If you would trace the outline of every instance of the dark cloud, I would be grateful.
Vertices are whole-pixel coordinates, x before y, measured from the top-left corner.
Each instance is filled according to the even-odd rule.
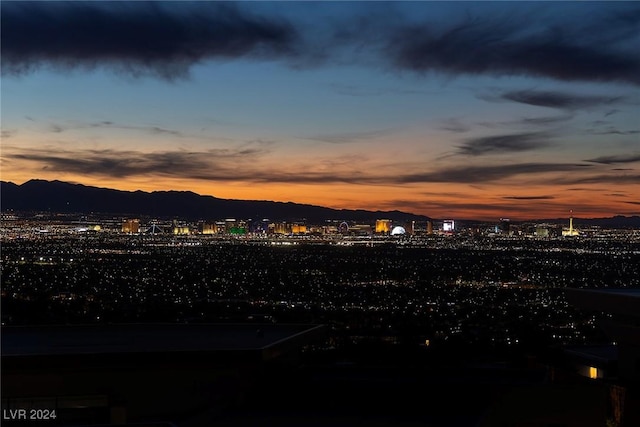
[[[612,125],[610,121],[598,120],[589,122],[593,127],[585,130],[585,133],[593,135],[619,135],[621,136],[636,135],[640,134],[640,129],[634,129],[622,130],[617,127]]]
[[[593,129],[589,129],[588,133],[596,135],[629,135],[640,134],[640,130],[625,130],[627,131],[620,130],[612,126],[609,126],[605,129],[599,130]]]
[[[551,196],[504,196],[503,199],[512,200],[548,200],[555,199],[555,197]]]
[[[475,156],[489,154],[495,154],[526,151],[543,148],[549,145],[547,139],[548,135],[544,133],[519,133],[521,134],[500,135],[476,138],[471,139],[458,148],[458,154]]]
[[[472,129],[467,125],[462,122],[458,119],[454,118],[450,118],[443,121],[442,125],[439,127],[440,129],[456,133],[462,133],[467,132]]]
[[[572,177],[557,179],[552,182],[556,184],[597,184],[601,183],[624,184],[640,184],[640,175],[636,174],[601,174],[599,175],[585,176],[572,178]]]
[[[631,5],[619,5],[588,20],[564,18],[560,9],[551,22],[531,8],[517,16],[497,17],[494,12],[465,11],[469,6],[451,6],[451,13],[465,17],[452,24],[449,18],[438,20],[396,13],[401,7],[383,1],[366,7],[344,6],[345,18],[339,18],[338,14],[298,16],[295,21],[283,19],[277,6],[251,8],[240,2],[119,2],[75,1],[71,2],[5,1],[2,5],[2,72],[15,75],[46,66],[62,69],[104,66],[135,76],[150,75],[171,79],[187,75],[191,66],[204,60],[241,58],[286,59],[292,67],[316,66],[325,63],[389,64],[396,69],[421,73],[435,71],[452,77],[461,74],[514,75],[551,78],[568,81],[617,81],[640,85],[640,58],[637,54],[637,30],[640,20],[640,9]],[[353,96],[375,96],[380,92],[342,86],[338,91]],[[311,14],[325,9],[337,11],[341,6],[318,7],[310,2],[307,11]],[[252,13],[260,8],[263,14]]]
[[[44,169],[72,173],[78,173],[86,175],[97,175],[123,178],[131,176],[147,174],[159,174],[167,176],[177,176],[186,177],[193,174],[199,174],[217,166],[218,171],[229,174],[233,170],[235,163],[244,158],[252,159],[262,151],[247,149],[239,150],[214,149],[201,152],[172,151],[145,153],[133,151],[99,150],[68,151],[60,150],[36,150],[24,151],[14,154],[6,154],[7,158],[31,161],[41,163]]]
[[[265,150],[247,148],[239,149],[214,149],[200,152],[178,151],[169,151],[145,153],[136,151],[100,150],[84,150],[74,151],[47,149],[24,150],[9,147],[11,152],[3,156],[7,159],[28,161],[40,164],[42,169],[50,171],[122,178],[143,175],[206,180],[296,183],[324,183],[347,182],[355,183],[362,182],[376,183],[379,178],[371,178],[354,168],[345,174],[319,173],[311,171],[302,166],[297,171],[285,172],[281,169],[274,170],[255,167],[255,161]]]
[[[574,94],[559,92],[531,90],[521,90],[519,91],[512,91],[500,94],[496,99],[494,96],[493,100],[506,100],[529,105],[562,109],[571,110],[587,109],[600,106],[605,106],[624,101],[624,98],[620,96],[611,96],[589,95]],[[492,100],[492,97],[481,97],[486,100]]]
[[[638,205],[640,205],[640,202],[630,201],[626,201],[622,203],[624,203]]]
[[[477,125],[491,129],[504,128],[511,128],[522,129],[523,127],[534,128],[546,127],[571,120],[575,116],[567,114],[569,115],[533,117],[524,117],[519,119],[507,121],[483,122],[478,122]]]
[[[586,160],[586,161],[594,163],[607,164],[632,163],[640,161],[640,153],[635,153],[633,154],[626,154],[618,155],[604,156]]]
[[[571,115],[564,115],[562,116],[557,116],[535,117],[528,117],[521,119],[521,123],[524,124],[540,126],[544,126],[563,122],[571,120],[574,117]]]
[[[499,180],[522,174],[535,174],[551,172],[568,172],[584,169],[585,165],[568,163],[521,163],[519,164],[496,165],[482,166],[473,166],[463,165],[439,170],[422,174],[408,174],[397,178],[397,182],[401,183],[426,182],[476,183]]]
[[[422,173],[386,174],[368,169],[360,171],[352,158],[348,163],[351,168],[335,167],[329,161],[327,171],[316,172],[306,164],[295,165],[288,173],[279,168],[260,167],[256,161],[266,151],[258,149],[217,149],[195,152],[177,150],[147,153],[135,151],[101,150],[81,150],[77,151],[48,149],[36,149],[28,150],[15,147],[6,147],[3,159],[35,162],[42,168],[50,171],[122,178],[139,175],[158,176],[223,181],[234,181],[296,183],[343,183],[385,185],[397,185],[426,182],[448,182],[474,184],[499,180],[522,174],[537,174],[549,172],[570,172],[582,169],[590,165],[555,163],[530,163],[484,166],[473,166],[463,165]]]
[[[599,26],[598,31],[588,32],[584,25],[578,20],[554,24],[541,23],[530,15],[500,17],[467,15],[463,22],[445,27],[429,23],[407,26],[398,29],[387,49],[396,67],[419,72],[435,71],[453,75],[460,74],[517,75],[551,78],[568,81],[617,81],[640,84],[640,58],[637,54],[637,31],[640,20],[637,8],[627,15],[627,19],[618,19],[615,28]]]
[[[162,128],[155,126],[153,126],[149,128],[150,132],[157,134],[166,134],[176,136],[182,136],[182,133],[178,131],[167,129]]]
[[[43,65],[64,69],[78,67],[91,69],[98,65],[106,66],[134,75],[153,75],[169,79],[186,76],[191,65],[207,59],[244,57],[249,56],[270,58],[293,54],[293,46],[297,37],[296,32],[292,26],[280,19],[254,16],[231,3],[221,2],[2,2],[1,30],[2,73],[21,74]]]

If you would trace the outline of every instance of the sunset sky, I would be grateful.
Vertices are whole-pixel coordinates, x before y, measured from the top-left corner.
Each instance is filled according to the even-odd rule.
[[[567,217],[571,208],[577,218],[640,214],[640,4],[636,2],[166,2],[1,2],[2,112],[1,179],[20,184],[31,179],[59,180],[124,190],[188,190],[221,198],[290,201],[331,207],[405,211],[437,218],[482,219],[525,219]]]

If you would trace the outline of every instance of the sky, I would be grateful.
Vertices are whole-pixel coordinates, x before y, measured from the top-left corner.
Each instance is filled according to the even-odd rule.
[[[289,201],[337,208],[404,211],[436,218],[496,220],[569,217],[602,217],[640,214],[640,4],[636,2],[382,2],[263,2],[26,2],[1,1],[1,128],[0,179],[20,184],[32,179],[58,180],[130,191],[181,190],[230,199]]]

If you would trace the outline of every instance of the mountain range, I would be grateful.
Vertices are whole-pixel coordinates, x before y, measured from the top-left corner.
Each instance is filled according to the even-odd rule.
[[[50,181],[33,179],[20,185],[10,182],[0,181],[0,209],[4,212],[9,211],[65,213],[74,214],[106,214],[160,218],[202,219],[207,220],[228,218],[286,220],[305,220],[315,222],[322,222],[326,220],[370,221],[383,218],[398,221],[428,221],[430,217],[396,210],[390,211],[382,211],[335,209],[319,206],[289,202],[223,199],[210,196],[201,195],[188,191],[126,191],[88,186],[59,181]],[[640,216],[615,216],[607,218],[578,218],[575,225],[617,228],[640,228]],[[567,218],[529,220],[544,223],[567,224]],[[460,220],[460,224],[475,225],[484,221]]]
[[[146,216],[158,218],[210,219],[236,218],[249,219],[295,220],[322,221],[331,219],[359,221],[373,220],[383,218],[398,221],[427,221],[429,217],[400,211],[379,211],[336,209],[313,205],[284,202],[224,199],[201,195],[188,191],[126,191],[88,186],[59,181],[31,180],[20,185],[10,182],[0,181],[0,208],[5,212],[9,210],[66,213],[93,213],[136,216]]]

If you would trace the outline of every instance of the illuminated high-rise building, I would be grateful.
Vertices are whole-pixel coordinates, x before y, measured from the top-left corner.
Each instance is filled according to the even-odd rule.
[[[280,222],[274,224],[273,232],[276,234],[289,234],[293,231],[291,225],[285,222]]]
[[[569,225],[569,229],[567,230],[563,230],[562,233],[563,236],[576,236],[580,235],[578,230],[573,228],[573,213],[572,209],[570,212]]]
[[[432,233],[433,235],[433,223],[430,219],[428,222],[427,220],[427,234],[431,235]]]
[[[139,231],[140,224],[138,219],[127,219],[123,221],[122,226],[122,232],[131,234],[134,233],[138,233]]]
[[[291,232],[294,234],[302,234],[307,233],[307,226],[303,224],[293,224],[291,227]]]
[[[411,220],[410,220],[406,222],[404,228],[407,234],[412,235],[415,233],[415,221]]]
[[[189,235],[190,233],[190,228],[187,226],[180,225],[178,226],[174,226],[173,229],[173,234],[176,235]]]
[[[571,212],[569,228],[569,234],[572,235],[573,233],[573,223],[572,210]]]
[[[453,220],[444,220],[443,223],[443,228],[442,228],[444,232],[451,232],[455,231],[455,221]]]
[[[507,235],[511,234],[511,226],[510,219],[508,218],[500,218],[500,222],[499,229],[502,234],[507,234]]]
[[[202,227],[202,234],[209,235],[216,234],[216,225],[214,224],[208,223],[204,223]]]
[[[378,219],[380,220],[376,220],[376,225],[375,232],[378,233],[388,233],[391,231],[392,221],[388,219]]]

